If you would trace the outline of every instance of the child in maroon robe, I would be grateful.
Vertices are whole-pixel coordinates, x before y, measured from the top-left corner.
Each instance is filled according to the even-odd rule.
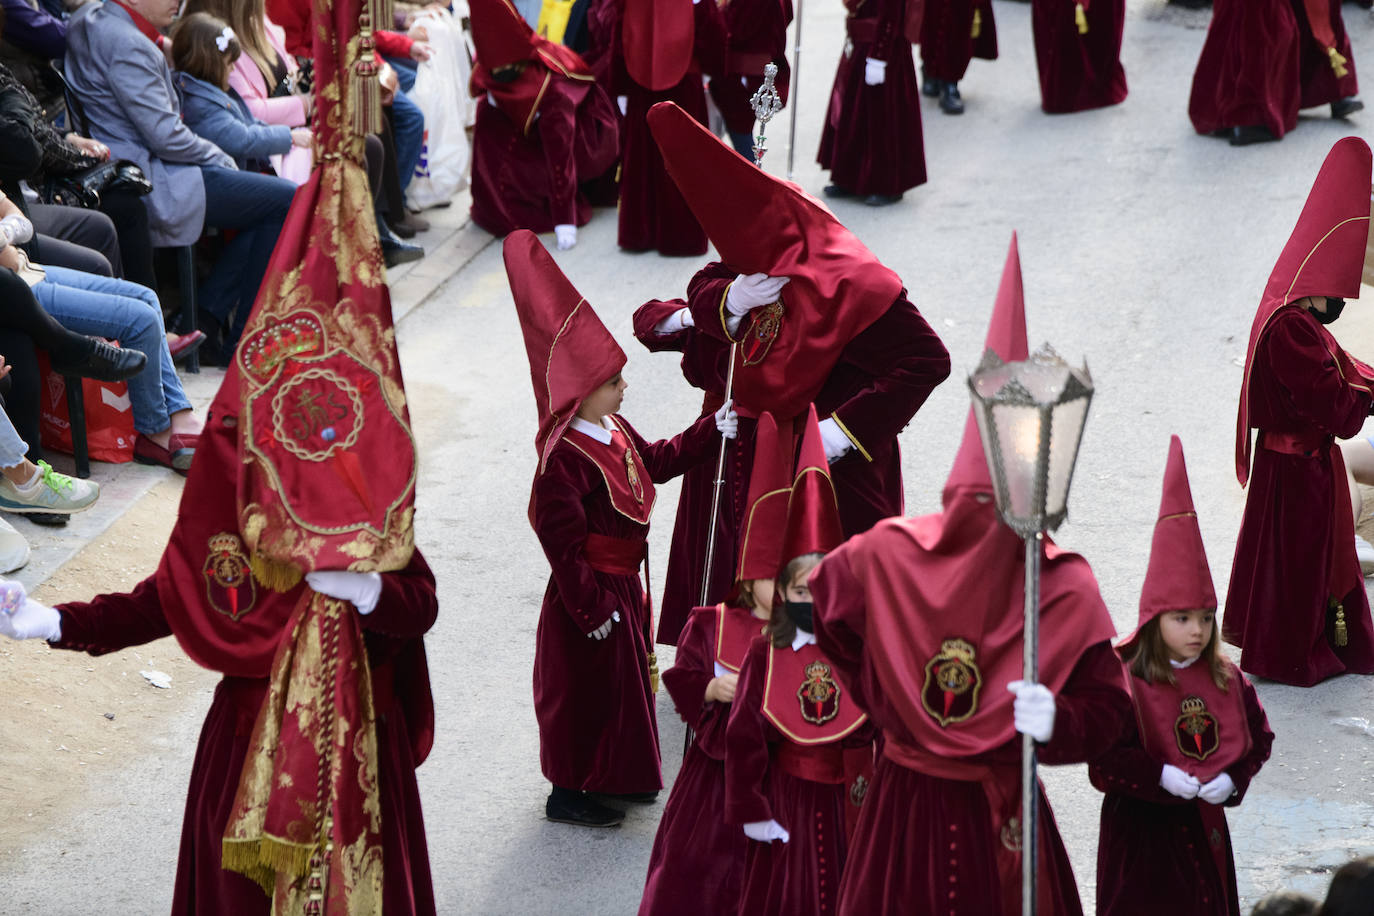
[[[1223,806],[1237,806],[1269,754],[1274,737],[1254,688],[1220,651],[1215,619],[1216,598],[1192,499],[1180,439],[1172,438],[1163,493],[1141,600],[1138,630],[1117,645],[1135,706],[1135,722],[1119,744],[1090,763],[1089,778],[1103,793],[1097,865],[1097,911],[1100,916],[1130,916],[1143,912],[1190,916],[1240,916],[1232,849]]]
[[[992,0],[925,0],[920,26],[920,42],[922,66],[922,95],[937,98],[942,112],[951,115],[963,114],[965,107],[957,84],[965,75],[971,60],[975,57],[990,61],[998,58],[998,49]]]
[[[1198,133],[1225,136],[1233,146],[1280,139],[1297,125],[1299,110],[1329,104],[1333,118],[1344,118],[1364,107],[1356,97],[1358,87],[1351,45],[1341,14],[1341,0],[1216,0],[1209,30],[1194,75],[1189,104],[1189,116]]]
[[[998,517],[977,425],[971,413],[943,497],[943,512],[925,517],[888,519],[829,554],[812,579],[818,642],[883,736],[873,779],[854,833],[836,912],[855,916],[888,911],[896,900],[905,912],[1014,916],[1021,912],[1020,773],[1021,732],[1036,737],[1040,762],[1051,764],[1085,762],[1113,746],[1131,709],[1109,641],[1115,631],[1086,560],[1048,543],[1041,565],[1040,685],[1021,684],[1024,587],[1024,543]],[[1038,912],[1060,915],[1082,912],[1072,870],[1043,792],[1038,792]],[[1028,358],[1019,266],[1014,238],[987,339],[987,347],[1008,361]]]
[[[1251,674],[1299,686],[1309,686],[1344,671],[1374,675],[1374,626],[1354,545],[1354,524],[1342,456],[1334,439],[1356,436],[1374,406],[1369,368],[1349,357],[1323,325],[1337,318],[1346,298],[1358,297],[1369,229],[1370,148],[1353,136],[1335,143],[1319,173],[1298,222],[1270,278],[1252,326],[1238,409],[1235,470],[1242,485],[1249,484],[1222,623],[1223,638],[1243,649],[1239,666]],[[1251,428],[1259,429],[1251,465]]]
[[[633,802],[651,802],[662,785],[654,699],[658,675],[651,635],[650,607],[638,571],[646,563],[649,517],[655,501],[654,484],[666,481],[712,454],[721,434],[735,435],[735,420],[728,404],[673,439],[648,443],[617,413],[626,385],[620,373],[626,357],[587,302],[578,294],[533,234],[521,229],[507,237],[504,248],[507,273],[526,344],[539,413],[536,445],[539,459],[530,505],[530,521],[552,568],[536,636],[534,703],[540,731],[541,765],[553,787],[545,808],[549,820],[606,828],[622,821],[623,813],[587,797],[589,792]]]
[[[726,727],[746,652],[771,616],[787,512],[794,444],[790,428],[780,432],[769,413],[759,417],[759,452],[750,481],[748,536],[741,546],[735,594],[717,606],[695,608],[679,640],[675,664],[662,679],[693,736],[662,817],[651,855],[640,911],[641,916],[732,912],[740,899],[747,839],[738,828],[724,820]]]
[[[591,218],[591,206],[579,190],[579,184],[597,179],[613,166],[619,153],[618,120],[612,104],[587,65],[575,52],[535,35],[508,0],[473,0],[471,15],[477,58],[472,74],[470,92],[479,99],[474,136],[472,187],[472,221],[499,237],[521,227],[538,233],[554,231],[559,249],[574,247],[578,228]]]
[[[1118,104],[1127,97],[1127,84],[1120,56],[1126,13],[1126,0],[1032,0],[1032,23],[1043,110],[1047,113],[1069,113]]]
[[[830,661],[815,645],[808,579],[824,552],[838,544],[842,535],[813,408],[803,436],[796,479],[789,498],[785,538],[781,555],[790,558],[777,576],[782,603],[775,603],[767,631],[752,642],[741,670],[737,694],[726,733],[726,822],[741,826],[749,841],[739,912],[799,916],[833,912],[847,852],[848,835],[872,774],[872,730]]]

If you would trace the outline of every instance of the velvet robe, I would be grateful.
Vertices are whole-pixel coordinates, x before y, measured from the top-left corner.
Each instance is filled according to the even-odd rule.
[[[658,93],[637,84],[626,71],[621,43],[620,11],[623,0],[603,0],[589,17],[596,45],[609,49],[596,57],[595,71],[606,74],[614,97],[626,97],[626,109],[622,120],[619,224],[618,245],[629,251],[655,250],[669,256],[698,256],[707,252],[707,237],[669,175],[646,120],[649,109],[660,101],[673,101],[699,122],[706,123],[708,114],[703,74],[721,72],[727,38],[722,14],[716,4],[698,3],[694,6],[695,48],[693,64],[678,85]]]
[[[1042,97],[1042,109],[1047,113],[1069,113],[1118,104],[1127,97],[1127,83],[1120,56],[1126,13],[1125,0],[1094,0],[1084,8],[1089,31],[1082,35],[1077,28],[1074,0],[1032,0],[1032,25]]]
[[[1339,344],[1304,308],[1286,307],[1274,316],[1259,343],[1250,374],[1250,425],[1264,431],[1308,437],[1323,443],[1310,454],[1286,454],[1257,444],[1222,622],[1222,637],[1243,649],[1239,667],[1251,674],[1298,686],[1309,686],[1343,671],[1374,674],[1374,625],[1362,579],[1342,595],[1329,596],[1328,582],[1333,550],[1354,552],[1354,530],[1332,531],[1339,500],[1349,500],[1343,466],[1332,465],[1339,453],[1332,439],[1356,436],[1371,410],[1372,397],[1366,382],[1344,378],[1329,354]],[[1334,646],[1334,613],[1327,607],[1330,596],[1344,604],[1348,645]]]
[[[740,830],[745,823],[775,820],[790,834],[788,843],[748,841],[744,880],[738,911],[743,916],[807,916],[833,913],[849,848],[845,811],[849,801],[846,785],[814,782],[794,776],[771,763],[777,747],[787,740],[761,711],[770,649],[766,635],[754,639],[743,666],[727,730],[725,821]],[[874,730],[867,722],[836,744],[843,748],[860,748],[873,743]]]
[[[755,116],[749,100],[763,83],[763,68],[770,60],[778,66],[775,86],[785,106],[789,96],[791,71],[787,56],[787,29],[793,17],[792,0],[732,0],[721,9],[729,38],[722,72],[710,81],[709,92],[725,121],[728,131],[735,133],[752,133]]]
[[[1240,126],[1263,126],[1279,138],[1297,126],[1299,109],[1329,103],[1357,93],[1357,84],[1350,42],[1341,17],[1339,0],[1332,0],[1331,23],[1340,53],[1347,59],[1348,76],[1337,79],[1328,56],[1313,38],[1302,0],[1215,0],[1213,15],[1193,79],[1188,112],[1197,133],[1208,134]]]
[[[849,40],[838,64],[818,154],[819,165],[830,171],[832,183],[856,195],[898,195],[927,181],[918,90],[910,45],[904,33],[907,0],[867,0],[845,21]],[[884,83],[869,87],[865,81],[866,58],[887,61]]]
[[[949,355],[935,332],[903,294],[883,316],[847,344],[815,402],[819,417],[837,416],[860,445],[830,466],[845,537],[865,531],[882,519],[903,513],[904,493],[897,436],[950,371]],[[682,351],[682,371],[688,383],[707,392],[702,414],[714,411],[722,401],[729,349],[721,324],[720,309],[727,288],[738,272],[716,261],[695,274],[687,292],[696,327],[669,336],[657,336],[653,326],[685,304],[680,300],[648,303],[635,313],[635,335],[648,349]],[[658,642],[673,645],[699,596],[704,566],[715,466],[710,462],[687,472],[682,482],[660,614]],[[755,422],[741,415],[738,435],[727,448],[717,538],[708,602],[721,600],[733,583],[753,455]]]
[[[640,916],[691,916],[733,912],[740,898],[747,840],[739,826],[724,821],[726,728],[732,704],[704,700],[707,686],[716,675],[718,607],[702,607],[691,615],[678,643],[675,664],[663,674],[663,683],[694,736],[665,806],[650,857],[646,885],[639,910]]]
[[[1119,744],[1089,763],[1089,778],[1103,794],[1097,864],[1097,913],[1101,916],[1132,916],[1139,913],[1168,913],[1172,916],[1240,916],[1231,843],[1223,812],[1216,836],[1210,835],[1201,815],[1202,807],[1215,808],[1203,800],[1182,800],[1159,787],[1162,763],[1145,751],[1134,719]],[[1252,743],[1250,753],[1227,769],[1237,791],[1222,807],[1239,806],[1251,781],[1269,757],[1274,736],[1253,686],[1237,673],[1230,686],[1243,691],[1247,724]],[[1224,847],[1228,873],[1220,875],[1211,849]]]
[[[568,437],[586,435],[570,429],[551,451],[545,471],[535,479],[531,507],[533,526],[552,569],[537,627],[533,682],[535,714],[539,724],[541,768],[548,781],[561,788],[616,794],[651,792],[662,788],[657,722],[647,663],[652,646],[650,608],[640,576],[605,573],[593,569],[583,554],[588,533],[629,540],[647,540],[648,528],[615,510],[599,465],[568,443]],[[649,443],[624,424],[654,483],[666,482],[714,453],[719,437],[712,418],[706,416],[676,438]],[[587,638],[615,610],[622,617],[605,640]]]
[[[382,575],[382,592],[374,612],[361,617],[369,660],[373,670],[382,819],[383,907],[388,914],[432,914],[436,911],[415,769],[433,741],[433,707],[421,636],[433,625],[438,608],[433,575],[418,549],[406,570]],[[272,901],[257,884],[240,873],[220,868],[222,840],[234,801],[256,718],[268,687],[268,679],[226,677],[218,684],[202,730],[191,774],[183,824],[172,911],[177,914],[268,915]],[[60,605],[63,638],[53,646],[101,655],[172,635],[154,579],[149,577],[129,593],[100,595],[90,601]]]
[[[591,217],[591,205],[579,191],[579,183],[595,180],[613,168],[619,152],[618,120],[611,101],[599,85],[571,81],[554,74],[547,86],[528,134],[501,109],[491,104],[486,97],[479,98],[473,140],[472,221],[499,238],[520,227],[538,233],[551,232],[556,225],[585,225]]]
[[[983,785],[974,778],[967,781],[943,778],[909,769],[879,753],[873,780],[856,826],[837,911],[855,916],[886,912],[984,914],[991,916],[1020,912],[1020,900],[1003,901],[995,851],[1001,843]],[[1038,761],[1050,765],[1086,762],[1113,746],[1133,712],[1123,684],[1120,663],[1109,643],[1103,641],[1082,654],[1057,699],[1052,741],[1038,747]],[[832,558],[827,561],[828,594],[834,596],[817,619],[817,640],[879,730],[907,746],[919,746],[885,693],[874,666],[874,655],[884,647],[865,642],[868,611],[852,569]],[[1039,894],[1055,902],[1053,908],[1039,911],[1056,916],[1082,912],[1069,860],[1042,789],[1039,800]],[[1021,743],[1019,735],[993,751],[952,763],[966,763],[971,770],[984,766],[1019,768]],[[1004,684],[989,684],[983,690],[1005,690]],[[910,691],[920,692],[922,684],[911,684]]]
[[[999,56],[992,0],[926,0],[921,24],[920,43],[923,78],[953,82],[962,81],[972,58],[994,60]]]

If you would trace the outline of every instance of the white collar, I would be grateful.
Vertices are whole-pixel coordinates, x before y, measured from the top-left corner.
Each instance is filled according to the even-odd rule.
[[[817,641],[814,633],[809,633],[798,628],[792,642],[792,648],[794,652],[807,645],[814,645]]]
[[[1197,662],[1200,657],[1200,655],[1181,661],[1176,661],[1170,658],[1170,665],[1175,669],[1186,669],[1196,662]]]
[[[610,444],[612,440],[611,430],[605,425],[608,421],[604,417],[601,425],[594,424],[580,417],[575,416],[568,426],[590,437],[603,444]]]

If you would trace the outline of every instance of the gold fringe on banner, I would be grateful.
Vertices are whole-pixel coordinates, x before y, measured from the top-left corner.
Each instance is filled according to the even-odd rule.
[[[1075,21],[1079,34],[1086,34],[1089,30],[1089,28],[1084,8],[1080,2],[1075,9]]]
[[[982,23],[981,10],[974,9],[970,37],[977,40],[981,35]]]
[[[1345,77],[1349,72],[1345,65],[1348,63],[1347,58],[1340,54],[1335,47],[1331,47],[1327,51],[1332,68],[1336,77],[1341,78]]]
[[[303,574],[300,569],[289,563],[273,560],[259,554],[255,553],[248,560],[255,579],[263,585],[277,592],[283,593],[291,590],[302,580]]]

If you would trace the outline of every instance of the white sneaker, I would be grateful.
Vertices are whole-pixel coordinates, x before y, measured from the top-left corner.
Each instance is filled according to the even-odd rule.
[[[1374,545],[1357,534],[1355,540],[1356,553],[1364,576],[1369,576],[1374,573]]]
[[[7,478],[0,476],[0,510],[17,513],[69,514],[85,510],[95,503],[99,496],[99,486],[96,482],[73,477],[56,472],[44,461],[39,461],[36,478],[28,484],[21,486],[14,484]]]
[[[0,574],[9,574],[23,567],[29,561],[30,551],[26,538],[4,519],[0,517]]]

